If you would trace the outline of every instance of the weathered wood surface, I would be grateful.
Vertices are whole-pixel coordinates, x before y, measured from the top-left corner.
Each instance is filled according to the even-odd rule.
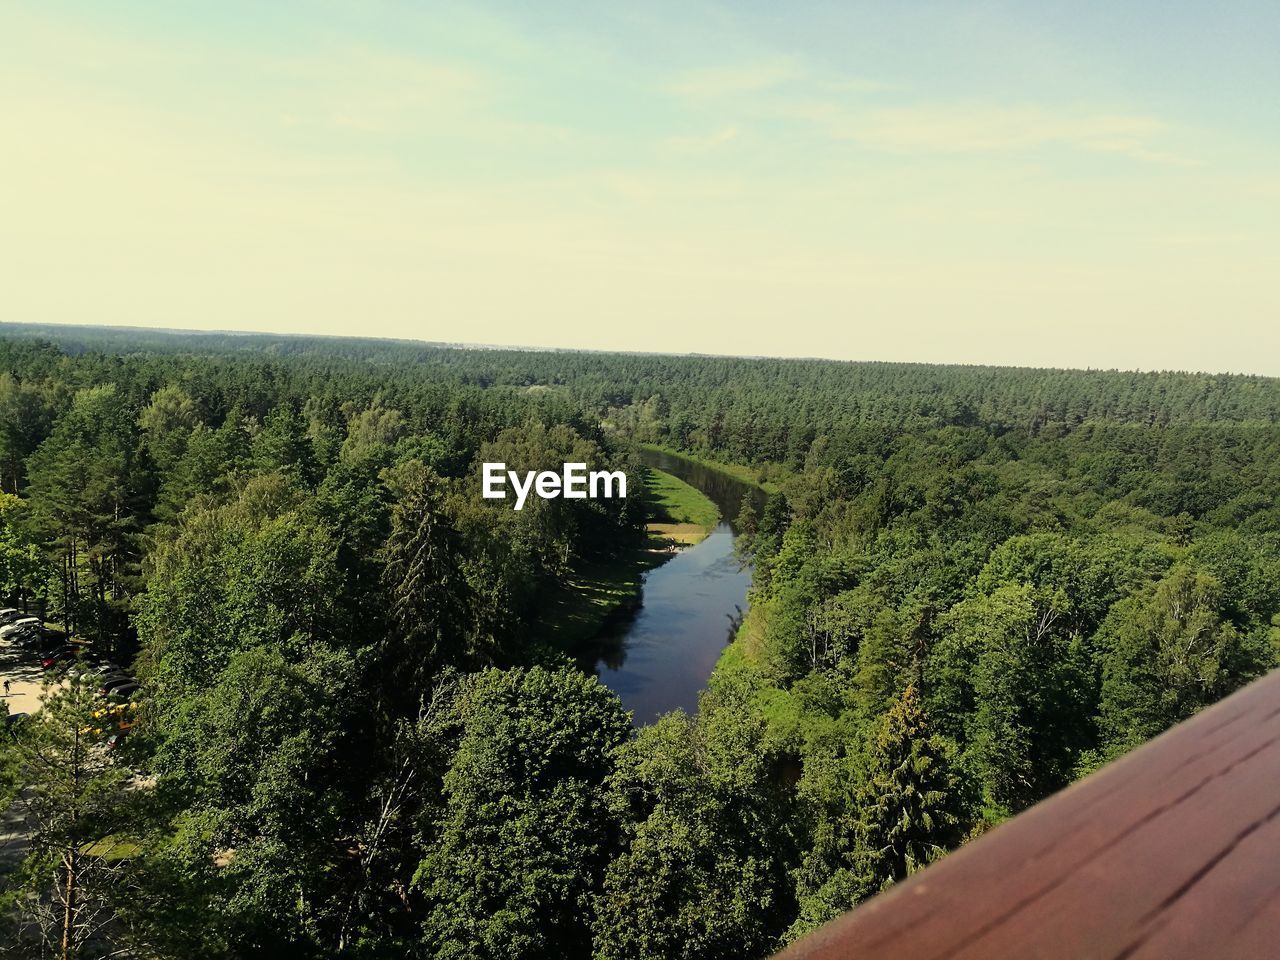
[[[1280,960],[1280,670],[1256,682],[1084,780],[1059,793],[787,949],[777,960],[1233,960]]]

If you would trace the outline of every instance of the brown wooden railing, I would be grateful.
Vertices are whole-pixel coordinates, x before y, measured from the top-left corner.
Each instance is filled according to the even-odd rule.
[[[1280,675],[1280,671],[1257,681],[1117,761],[1041,803],[783,951],[776,960],[1260,960],[1280,960]]]

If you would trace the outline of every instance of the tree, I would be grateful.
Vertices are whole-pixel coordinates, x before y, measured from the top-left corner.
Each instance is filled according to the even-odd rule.
[[[347,435],[341,447],[340,454],[342,459],[352,461],[376,454],[381,450],[388,451],[407,433],[403,415],[399,410],[384,407],[379,398],[368,408],[357,412],[353,410],[349,411],[347,426]]]
[[[29,459],[30,501],[39,534],[51,547],[61,567],[59,605],[68,624],[94,636],[105,648],[123,632],[125,615],[138,588],[139,557],[136,536],[145,517],[147,475],[139,466],[135,418],[117,388],[110,385],[78,391],[70,409],[59,419],[52,433]]]
[[[127,934],[120,924],[123,906],[136,892],[136,878],[130,862],[138,847],[130,832],[130,812],[135,803],[129,792],[132,772],[104,742],[116,729],[110,708],[95,698],[95,686],[85,680],[60,687],[46,685],[42,709],[18,725],[13,752],[14,777],[20,786],[17,803],[29,830],[27,854],[16,871],[8,877],[0,907],[14,915],[14,944],[21,950],[67,959],[89,956],[108,956]]]
[[[214,919],[200,938],[207,944],[221,943],[224,956],[310,956],[336,941],[348,896],[345,885],[354,864],[344,842],[346,817],[360,785],[351,781],[343,747],[354,719],[352,665],[348,658],[315,646],[303,662],[291,663],[280,648],[259,647],[234,652],[213,685],[182,699],[179,714],[169,722],[154,762],[161,792],[173,803],[172,838],[151,857],[152,876],[178,875],[187,878],[202,913]],[[172,941],[175,923],[166,923]],[[164,907],[186,909],[176,901]]]
[[[848,767],[851,788],[845,809],[829,815],[818,831],[827,862],[811,861],[798,873],[800,915],[786,935],[791,941],[941,857],[960,841],[963,831],[961,786],[952,766],[956,746],[934,732],[916,685],[908,686],[873,728],[863,768]]]
[[[0,597],[9,599],[25,608],[30,601],[44,598],[51,573],[46,558],[26,531],[20,520],[25,508],[24,502],[11,494],[0,493]]]
[[[281,404],[274,407],[264,420],[261,428],[253,439],[252,448],[253,463],[262,472],[283,471],[304,486],[310,487],[319,479],[319,473],[313,448],[307,434],[308,425],[291,405]]]
[[[138,615],[139,630],[147,648],[148,680],[152,682],[161,710],[178,705],[181,698],[214,682],[233,651],[258,646],[284,647],[295,658],[303,658],[313,645],[333,642],[337,626],[334,602],[339,590],[332,532],[302,508],[296,489],[278,475],[248,481],[230,504],[195,511],[178,530],[172,532],[156,547],[148,591]]]
[[[855,832],[858,868],[882,888],[906,877],[941,857],[961,838],[957,780],[950,769],[949,756],[954,748],[933,732],[916,686],[909,686],[884,717],[872,743],[866,775],[855,797],[856,820]]]
[[[412,956],[421,937],[408,906],[419,858],[417,854],[422,825],[438,821],[444,814],[441,790],[456,738],[451,736],[452,706],[458,678],[446,672],[429,695],[423,697],[415,718],[398,720],[390,731],[388,748],[378,752],[378,762],[370,773],[368,790],[358,800],[354,846],[358,857],[359,875],[348,897],[339,926],[337,948],[359,954],[366,950],[378,956],[388,953],[398,956]]]
[[[382,552],[383,584],[391,603],[391,616],[396,632],[387,642],[389,649],[384,659],[413,691],[426,689],[425,678],[441,665],[471,662],[489,639],[472,631],[470,588],[458,568],[463,544],[447,507],[447,483],[427,466],[411,461],[390,477],[394,498],[390,535]]]
[[[163,476],[157,504],[157,516],[172,521],[194,502],[205,501],[226,493],[233,480],[249,463],[251,441],[240,413],[235,409],[216,430],[197,422],[185,439],[181,457]]]
[[[541,580],[562,581],[581,554],[609,555],[627,545],[624,531],[635,519],[632,504],[640,504],[640,498],[580,499],[531,497],[519,513],[510,518],[512,534],[519,542],[521,552],[531,556],[534,566],[533,575]],[[565,424],[548,427],[535,421],[523,426],[502,431],[494,440],[482,446],[476,458],[478,462],[501,462],[514,471],[548,470],[570,462],[585,463],[596,469],[609,466],[605,449]]]
[[[932,713],[940,717],[943,730],[963,745],[962,761],[982,791],[983,815],[993,824],[1021,810],[1069,782],[1082,751],[1092,745],[1090,722],[1097,696],[1088,649],[1080,635],[1062,628],[1065,621],[1060,599],[1026,584],[1003,584],[987,595],[970,597],[953,607],[943,620],[943,635],[932,650],[926,669]]]
[[[616,829],[603,802],[602,786],[611,769],[613,752],[630,734],[630,720],[613,693],[571,667],[488,670],[463,680],[454,710],[461,737],[444,781],[444,808],[414,881],[429,903],[423,930],[428,955],[444,960],[504,960],[509,957],[558,959],[590,956],[590,907],[614,848]]]
[[[186,439],[197,424],[201,422],[195,402],[186,393],[176,386],[165,386],[152,394],[149,404],[142,410],[138,421],[153,461],[163,470],[170,469],[185,452]]]
[[[754,503],[755,497],[748,495],[743,497],[738,515],[734,522],[734,526],[741,540],[740,551],[749,558],[752,550],[751,546],[752,540],[758,530],[759,522],[759,513]]]
[[[190,499],[201,491],[194,485],[186,482],[187,478],[181,468],[193,434],[198,426],[204,434],[208,432],[201,422],[195,401],[183,391],[175,386],[166,386],[153,393],[150,402],[141,412],[138,423],[142,432],[144,447],[161,478],[160,490],[157,496],[156,514],[164,519],[171,519],[180,513]],[[219,469],[225,469],[226,463],[222,462]]]
[[[154,748],[153,768],[172,823],[172,838],[148,859],[153,877],[182,877],[205,912],[220,919],[207,930],[207,941],[222,944],[222,955],[244,956],[271,949],[277,955],[307,955],[338,943],[355,864],[346,847],[349,818],[365,787],[360,759],[369,751],[360,699],[360,652],[339,606],[342,594],[333,534],[308,509],[295,485],[273,474],[250,479],[230,504],[193,510],[157,547],[148,592],[138,619],[144,651],[142,675],[153,701],[143,730]],[[190,904],[181,898],[156,904],[158,911],[182,917]],[[161,917],[155,925],[171,939],[185,932],[179,922]]]
[[[1102,742],[1100,760],[1116,756],[1186,718],[1274,666],[1277,653],[1264,636],[1244,634],[1224,616],[1221,586],[1213,576],[1182,564],[1149,590],[1117,604],[1099,632],[1103,679],[1099,721]]]
[[[24,461],[42,442],[51,426],[59,403],[56,391],[49,386],[20,381],[6,371],[0,373],[0,492],[17,494],[21,491],[24,474]]]
[[[609,805],[624,825],[625,849],[608,867],[601,895],[596,899],[595,956],[603,960],[710,960],[721,957],[753,957],[768,953],[793,913],[787,871],[794,853],[788,804],[778,776],[776,758],[763,748],[764,722],[751,706],[751,685],[719,676],[694,719],[675,712],[646,727],[619,752],[617,768],[609,783]]]

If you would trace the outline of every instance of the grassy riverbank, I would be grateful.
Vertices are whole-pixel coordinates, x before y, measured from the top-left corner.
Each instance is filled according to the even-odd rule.
[[[670,447],[656,444],[642,443],[638,445],[644,449],[676,456],[700,464],[731,476],[743,483],[762,489],[769,493],[779,493],[782,488],[779,477],[786,473],[785,468],[777,466],[760,467],[714,460]]]
[[[540,620],[543,627],[537,635],[561,648],[570,648],[595,636],[610,618],[639,603],[643,573],[671,558],[678,550],[701,542],[719,522],[719,511],[709,499],[694,487],[663,471],[650,469],[645,479],[644,494],[648,508],[647,543],[607,562],[588,564],[576,571],[564,588],[550,598]]]
[[[645,483],[645,495],[649,505],[650,520],[647,526],[651,541],[656,537],[679,546],[689,546],[702,541],[715,527],[721,518],[717,507],[695,487],[666,472],[650,468]]]
[[[569,650],[595,636],[610,618],[639,603],[641,595],[642,575],[645,571],[664,562],[672,555],[668,552],[660,552],[646,547],[633,549],[610,561],[585,565],[572,575],[567,584],[549,597],[540,615],[535,637],[560,649]]]

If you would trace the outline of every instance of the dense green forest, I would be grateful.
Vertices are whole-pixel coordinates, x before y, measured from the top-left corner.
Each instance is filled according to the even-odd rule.
[[[30,825],[22,858],[6,866],[1,942],[16,956],[713,959],[762,957],[1275,666],[1280,632],[1280,381],[1254,377],[466,349],[382,341],[9,326],[0,332],[0,605],[35,611],[135,671],[142,684],[136,721],[118,749],[102,749],[101,702],[82,679],[50,685],[43,706],[0,745],[0,788]],[[643,442],[734,465],[776,493],[738,519],[740,552],[755,565],[750,611],[693,713],[675,712],[637,730],[615,694],[576,667],[544,614],[578,569],[614,562],[645,538],[643,500],[532,500],[522,512],[480,497],[479,462],[542,470],[573,460],[643,474],[635,450]]]

